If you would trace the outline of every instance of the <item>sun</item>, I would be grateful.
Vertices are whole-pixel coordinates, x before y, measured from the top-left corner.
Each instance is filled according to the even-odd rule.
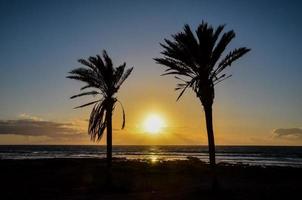
[[[143,126],[144,131],[148,132],[146,133],[156,134],[161,132],[165,125],[163,118],[158,115],[154,114],[150,114],[145,120]]]

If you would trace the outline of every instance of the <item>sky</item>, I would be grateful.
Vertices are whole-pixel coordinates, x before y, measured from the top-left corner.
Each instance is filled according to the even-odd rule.
[[[135,0],[87,1],[72,0],[32,1],[0,0],[0,140],[0,144],[96,144],[89,140],[87,133],[87,121],[91,108],[72,109],[76,106],[91,100],[91,98],[72,100],[68,98],[77,93],[83,84],[66,78],[69,71],[81,65],[76,60],[99,54],[105,48],[116,66],[126,62],[128,67],[134,66],[134,71],[122,86],[118,95],[126,110],[126,129],[121,130],[121,109],[117,107],[114,114],[113,125],[113,145],[206,145],[207,141],[203,109],[192,91],[187,92],[180,100],[176,102],[178,94],[174,89],[177,82],[173,77],[161,76],[165,68],[155,63],[153,58],[160,57],[161,48],[159,42],[182,30],[184,24],[189,24],[193,30],[204,20],[215,27],[221,24],[226,24],[225,30],[235,30],[236,36],[228,50],[244,46],[253,50],[232,65],[227,71],[233,77],[216,86],[214,106],[214,125],[216,144],[221,145],[302,145],[302,100],[301,81],[302,68],[300,60],[302,49],[302,17],[300,1],[255,0],[251,1],[214,1],[206,0],[142,1]],[[149,133],[143,125],[150,115],[157,115],[164,125],[156,134]]]

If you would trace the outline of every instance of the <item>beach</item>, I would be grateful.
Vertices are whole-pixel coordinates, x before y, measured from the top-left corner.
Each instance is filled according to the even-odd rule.
[[[79,200],[96,199],[285,199],[294,199],[294,197],[299,196],[302,189],[302,169],[289,167],[268,167],[241,165],[233,165],[220,163],[216,170],[218,185],[214,190],[212,187],[212,175],[209,165],[195,158],[191,158],[187,160],[171,161],[150,161],[118,159],[114,159],[110,178],[106,165],[105,159],[83,158],[81,159],[36,159],[30,160],[0,160],[1,188],[2,199],[60,199],[64,200],[79,199]]]

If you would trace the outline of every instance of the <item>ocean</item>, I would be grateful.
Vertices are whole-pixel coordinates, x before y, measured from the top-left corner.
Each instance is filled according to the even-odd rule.
[[[218,163],[242,164],[264,166],[286,166],[302,168],[302,147],[269,146],[217,146],[217,150],[216,154]],[[88,145],[8,145],[0,145],[0,160],[11,159],[42,159],[65,158],[104,158],[106,155],[106,146]],[[119,158],[147,160],[154,162],[165,160],[184,160],[189,158],[187,157],[195,157],[205,162],[208,162],[207,146],[113,146],[113,156]]]

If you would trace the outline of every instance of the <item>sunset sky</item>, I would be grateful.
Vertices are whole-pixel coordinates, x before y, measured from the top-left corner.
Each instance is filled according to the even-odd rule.
[[[115,111],[113,125],[113,144],[135,145],[170,144],[190,145],[207,144],[203,109],[192,91],[188,91],[177,103],[178,92],[173,91],[177,82],[173,77],[161,76],[165,68],[154,63],[153,58],[160,56],[161,47],[159,43],[173,34],[182,30],[183,26],[187,23],[194,29],[204,20],[213,25],[226,24],[226,30],[234,30],[237,34],[229,49],[244,46],[253,49],[248,54],[234,63],[228,71],[233,77],[216,86],[216,95],[214,105],[214,126],[217,145],[302,145],[302,65],[300,59],[302,48],[302,24],[301,1],[265,1],[259,0],[249,1],[208,1],[204,0],[170,1],[118,1],[114,0],[106,1],[30,1],[0,0],[0,95],[0,144],[92,144],[87,133],[87,122],[91,107],[76,110],[72,108],[92,99],[88,98],[70,100],[69,97],[78,93],[82,83],[65,78],[70,70],[81,66],[76,59],[97,55],[105,48],[116,66],[126,62],[128,67],[134,66],[134,71],[121,87],[118,97],[125,107],[127,121],[125,130],[120,130],[122,113],[118,105]],[[148,133],[144,124],[149,115],[156,115],[162,120],[163,128],[155,134]]]

